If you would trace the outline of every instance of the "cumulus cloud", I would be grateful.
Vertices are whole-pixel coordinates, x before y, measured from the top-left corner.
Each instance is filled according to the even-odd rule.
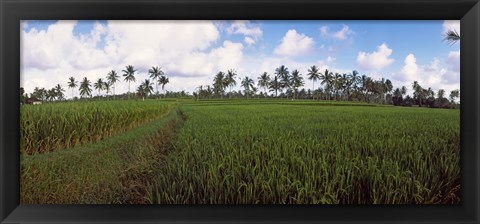
[[[171,78],[171,83],[167,87],[171,87],[171,90],[191,89],[195,86],[187,86],[195,80],[201,80],[205,79],[217,71],[238,66],[243,58],[243,44],[226,41],[217,46],[221,33],[212,21],[109,21],[104,25],[96,22],[90,32],[79,35],[73,31],[77,23],[76,21],[59,21],[49,26],[46,30],[39,31],[34,28],[21,31],[21,84],[27,92],[32,92],[35,86],[50,88],[59,83],[66,89],[68,77],[73,76],[78,80],[86,77],[92,81],[105,77],[110,70],[116,70],[121,76],[126,65],[133,65],[137,70],[137,81],[132,84],[132,88],[148,77],[148,69],[153,66],[160,66],[165,73]],[[127,92],[128,83],[121,82],[116,84],[116,92]],[[177,78],[184,81],[176,83]],[[78,97],[78,91],[74,90],[75,94]]]
[[[391,53],[392,54],[393,50],[389,48],[388,47],[384,42],[383,44],[377,47],[377,51],[371,52],[372,53],[363,52],[359,52],[357,56],[357,63],[362,69],[371,70],[379,70],[393,63],[394,59],[390,58]]]
[[[244,41],[247,45],[253,45],[255,42],[255,40],[250,37],[246,37],[245,36]]]
[[[327,26],[322,26],[320,29],[320,33],[322,37],[327,38],[333,38],[339,40],[343,40],[347,39],[353,35],[354,35],[354,31],[350,29],[347,25],[343,25],[342,29],[338,30],[340,31],[333,32],[329,32],[329,27]]]
[[[313,50],[314,44],[315,44],[312,38],[300,33],[293,29],[287,31],[281,42],[281,44],[274,49],[274,54],[282,56],[296,56],[303,55],[309,53]]]
[[[259,25],[255,25],[253,24],[249,21],[233,21],[231,25],[227,28],[227,33],[232,34],[241,34],[252,39],[257,40],[263,36],[263,32],[260,27]]]
[[[449,53],[448,57],[444,60],[435,57],[429,64],[423,65],[418,65],[414,54],[408,54],[404,61],[404,65],[400,72],[394,73],[392,77],[395,81],[396,87],[405,86],[409,89],[408,94],[412,94],[411,86],[414,81],[418,81],[421,86],[425,88],[431,87],[434,91],[438,91],[438,89],[443,89],[448,92],[455,89],[460,89],[459,57],[459,52],[455,51]]]

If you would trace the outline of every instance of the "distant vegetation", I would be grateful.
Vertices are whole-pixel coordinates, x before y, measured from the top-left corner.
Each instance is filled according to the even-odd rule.
[[[222,98],[272,98],[324,100],[363,102],[382,104],[390,104],[398,106],[411,106],[415,105],[433,108],[459,108],[460,90],[453,90],[448,93],[441,89],[436,92],[431,88],[424,88],[416,80],[412,83],[411,88],[414,96],[407,95],[407,87],[403,86],[394,89],[393,84],[389,79],[383,79],[376,80],[366,75],[360,75],[355,69],[350,73],[339,73],[326,70],[322,72],[314,65],[309,68],[305,78],[298,70],[289,71],[287,67],[283,65],[275,69],[273,76],[265,72],[259,75],[256,81],[247,76],[240,78],[234,69],[230,69],[226,73],[221,71],[216,74],[211,85],[199,85],[192,94],[184,91],[178,92],[165,91],[165,86],[171,81],[158,66],[149,69],[150,79],[146,79],[137,87],[134,95],[130,91],[130,83],[136,81],[135,75],[137,71],[133,66],[129,65],[123,71],[123,80],[129,84],[128,93],[115,94],[115,84],[121,81],[115,70],[108,72],[105,80],[100,78],[93,84],[93,88],[98,92],[94,97],[91,81],[84,77],[80,84],[73,76],[68,79],[67,86],[72,90],[72,96],[69,100],[79,100],[73,95],[73,90],[78,87],[81,100],[110,99],[129,99],[134,96],[143,100],[165,97],[204,99]],[[65,89],[58,83],[54,88],[47,90],[37,86],[32,93],[27,95],[21,87],[21,103],[25,103],[32,99],[47,102],[65,101]],[[312,82],[312,88],[305,89],[305,79]],[[237,91],[231,89],[238,85],[244,89]],[[314,88],[317,81],[321,87]],[[164,93],[158,90],[159,85]]]

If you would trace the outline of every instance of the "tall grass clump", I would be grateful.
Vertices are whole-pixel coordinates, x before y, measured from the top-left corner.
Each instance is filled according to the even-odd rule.
[[[161,117],[165,115],[170,111],[174,104],[158,101],[150,101],[111,101],[89,102],[75,102],[55,103],[39,105],[25,105],[21,107],[20,114],[20,145],[22,154],[32,154],[53,151],[64,148],[68,148],[98,141],[105,138]]]
[[[148,202],[164,204],[373,204],[423,204],[458,203],[460,184],[460,116],[459,110],[387,107],[318,105],[298,102],[246,104],[240,103],[200,102],[183,106],[186,119],[183,127],[173,141],[173,150],[159,170],[159,174],[148,190],[147,195]]]

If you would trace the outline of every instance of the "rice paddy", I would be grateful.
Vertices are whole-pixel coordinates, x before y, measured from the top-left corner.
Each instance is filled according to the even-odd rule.
[[[38,135],[44,136],[59,132],[63,140],[38,142],[39,137],[22,137],[21,203],[131,203],[176,204],[442,204],[459,202],[460,176],[460,111],[455,110],[384,106],[371,104],[307,101],[267,100],[240,100],[182,101],[178,103],[154,100],[142,102],[118,102],[118,106],[110,107],[100,114],[103,118],[80,118],[72,115],[77,111],[93,111],[85,107],[103,107],[105,103],[93,102],[89,104],[68,105],[63,103],[49,105],[49,110],[34,106],[28,108],[29,117],[22,114],[21,123],[39,122],[36,127],[21,132],[30,133],[44,126],[54,131]],[[85,145],[69,145],[68,133],[80,132],[74,140],[88,135]],[[69,131],[58,130],[59,122],[81,124],[90,128],[73,128]],[[47,116],[45,111],[63,111],[63,119]],[[127,189],[132,189],[129,197],[123,197]],[[91,122],[105,122],[101,128]],[[108,114],[119,117],[107,120]]]

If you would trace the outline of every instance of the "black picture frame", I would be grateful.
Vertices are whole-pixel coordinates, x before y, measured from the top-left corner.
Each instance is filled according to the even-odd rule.
[[[480,102],[480,4],[478,0],[296,0],[117,0],[0,0],[0,70],[0,119],[0,223],[219,223],[398,223],[479,223],[480,212],[479,205],[479,196]],[[396,205],[388,206],[332,206],[230,205],[176,205],[138,206],[116,205],[19,205],[19,114],[20,52],[20,21],[29,19],[130,19],[134,20],[155,19],[251,19],[259,20],[274,19],[312,20],[325,19],[359,20],[380,19],[422,20],[429,19],[461,19],[461,132],[461,204],[454,206],[447,205],[427,206]]]

